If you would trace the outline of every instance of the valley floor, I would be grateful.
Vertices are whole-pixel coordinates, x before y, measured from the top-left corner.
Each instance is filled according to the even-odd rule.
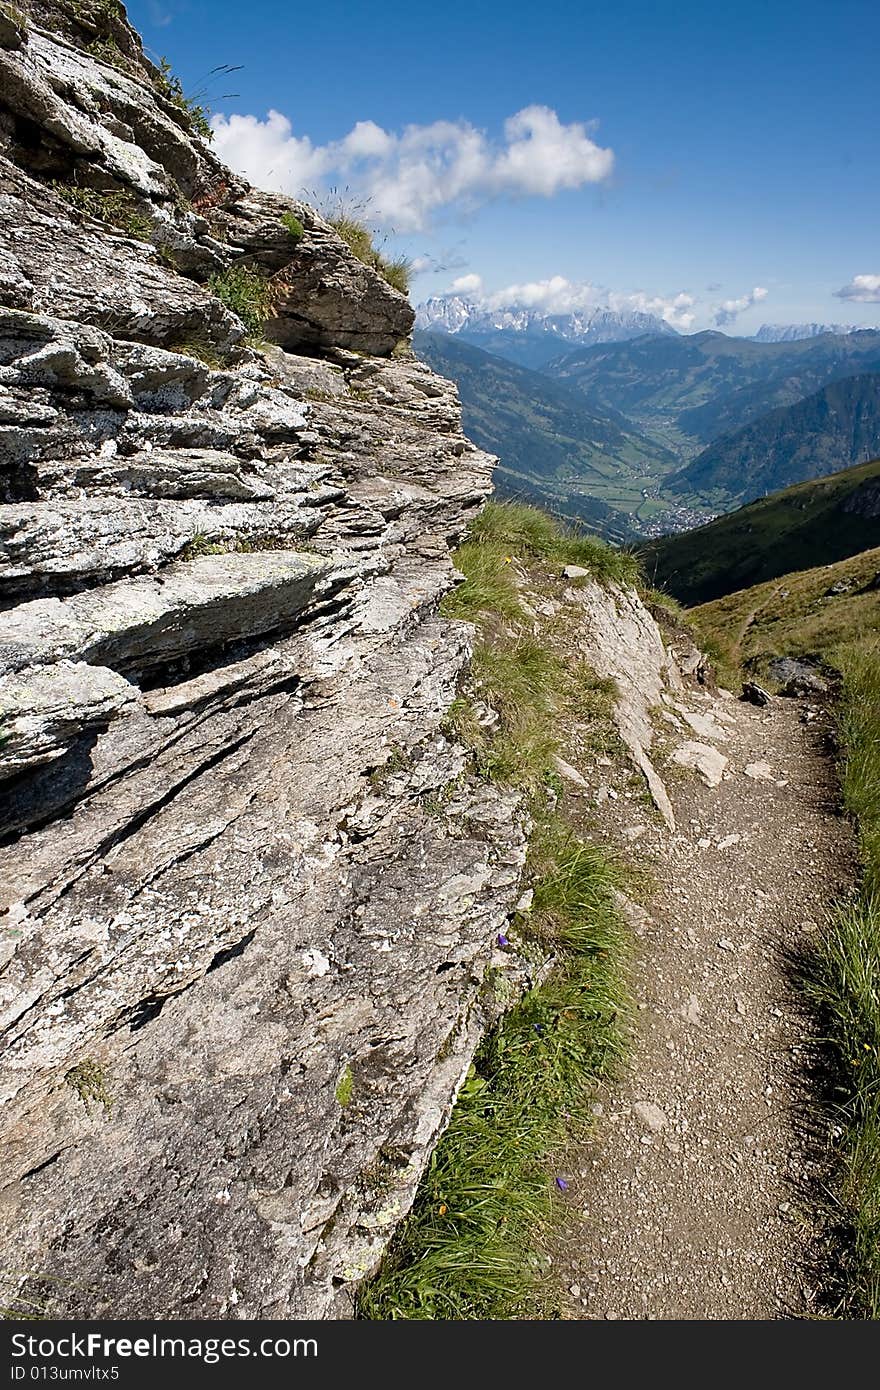
[[[810,1027],[791,984],[792,962],[819,928],[826,910],[853,883],[855,847],[848,823],[838,810],[838,791],[824,717],[811,717],[801,703],[780,698],[761,710],[729,699],[706,704],[720,731],[714,742],[729,762],[715,788],[691,774],[668,777],[678,830],[647,830],[640,838],[656,888],[647,913],[637,913],[633,990],[637,1005],[630,1074],[598,1096],[594,1137],[586,1150],[569,1159],[572,1220],[553,1257],[573,1317],[592,1319],[771,1319],[809,1316],[817,1311],[821,1241],[817,1194],[824,1164],[822,1141],[811,1122],[805,1079],[811,1051]],[[616,830],[634,833],[632,807],[618,801],[626,813]]]

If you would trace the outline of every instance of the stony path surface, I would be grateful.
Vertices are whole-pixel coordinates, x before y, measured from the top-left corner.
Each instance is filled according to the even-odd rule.
[[[814,1217],[809,1193],[818,1160],[800,1115],[806,1025],[787,983],[786,956],[814,931],[827,905],[853,881],[853,850],[848,825],[836,812],[836,786],[821,719],[803,723],[803,708],[795,701],[777,700],[765,711],[728,700],[707,708],[726,731],[716,743],[730,762],[715,788],[688,772],[669,780],[678,826],[676,833],[653,831],[641,838],[657,888],[642,921],[637,921],[633,987],[638,1009],[629,1075],[599,1098],[594,1141],[572,1161],[569,1191],[574,1220],[555,1262],[570,1302],[570,1316],[592,1319],[768,1319],[807,1316],[813,1305]]]

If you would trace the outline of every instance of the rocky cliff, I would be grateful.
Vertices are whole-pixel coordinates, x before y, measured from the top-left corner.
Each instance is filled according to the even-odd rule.
[[[33,1],[24,12],[0,5],[0,910],[0,1085],[4,1106],[0,1151],[0,1303],[64,1316],[244,1317],[349,1315],[351,1289],[376,1262],[413,1191],[500,992],[483,987],[489,966],[523,986],[528,969],[494,942],[519,894],[526,839],[515,794],[478,778],[443,720],[469,658],[471,627],[438,617],[437,602],[455,579],[450,553],[488,492],[492,460],[464,438],[455,390],[410,355],[411,307],[310,208],[252,190],[217,162],[170,81],[151,66],[114,0]],[[266,288],[262,343],[255,349],[240,318],[215,293],[230,267],[245,267]]]

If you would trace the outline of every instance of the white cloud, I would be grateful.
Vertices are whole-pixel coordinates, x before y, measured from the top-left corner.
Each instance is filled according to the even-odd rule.
[[[716,326],[721,327],[733,323],[741,313],[767,298],[768,290],[757,285],[751,291],[736,299],[728,299],[716,308],[714,315],[714,322]]]
[[[251,115],[215,115],[211,121],[218,153],[223,160],[239,171],[246,174],[255,185],[264,188],[300,194],[307,188],[313,187],[332,168],[327,153],[328,147],[314,147],[308,137],[293,136],[290,120],[273,109],[264,122]]]
[[[609,306],[619,310],[626,309],[655,315],[674,328],[686,332],[692,327],[696,316],[691,311],[696,301],[690,293],[682,291],[671,297],[647,294],[640,292],[624,295],[612,293],[609,297]]]
[[[480,296],[482,292],[482,277],[471,273],[456,278],[452,283],[448,292],[450,294],[461,295]]]
[[[597,308],[605,298],[604,292],[591,284],[572,282],[558,275],[544,280],[511,285],[491,294],[486,301],[489,309],[503,309],[524,308],[535,309],[551,315],[572,313]]]
[[[552,315],[591,312],[605,307],[620,312],[641,312],[655,315],[677,329],[688,332],[696,317],[691,311],[695,303],[694,296],[683,291],[673,296],[651,295],[641,291],[629,293],[609,292],[588,282],[572,282],[558,275],[543,280],[510,285],[488,296],[484,301],[490,310],[528,308]]]
[[[469,211],[488,200],[502,196],[548,196],[606,179],[613,169],[613,152],[596,144],[583,123],[563,124],[552,108],[531,105],[506,120],[500,145],[465,120],[406,126],[401,133],[389,132],[371,121],[358,122],[343,139],[318,147],[306,136],[295,135],[289,118],[273,109],[263,121],[252,115],[214,115],[211,123],[219,156],[258,186],[299,196],[332,177],[342,178],[369,202],[369,212],[378,222],[399,232],[418,231],[429,225],[432,215],[443,207]]]
[[[560,190],[577,188],[586,183],[600,182],[609,176],[613,167],[613,151],[596,146],[583,124],[563,125],[554,110],[543,106],[529,106],[505,121],[505,135],[508,141],[508,148],[496,158],[494,175],[500,186],[515,192],[550,197]]]
[[[861,274],[853,277],[852,281],[838,290],[833,292],[836,297],[853,302],[874,303],[880,303],[880,275],[870,274]]]

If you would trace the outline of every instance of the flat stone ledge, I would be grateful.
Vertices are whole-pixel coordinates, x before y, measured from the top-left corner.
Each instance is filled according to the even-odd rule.
[[[158,665],[236,639],[262,635],[290,623],[308,606],[318,582],[329,574],[333,563],[316,556],[286,550],[209,556],[171,564],[155,577],[124,580],[64,599],[42,599],[19,605],[0,617],[0,675],[65,659],[126,670]]]
[[[62,755],[73,739],[89,729],[104,727],[124,708],[135,701],[138,692],[123,676],[104,667],[66,661],[54,665],[30,668],[0,679],[0,780],[5,780],[27,769],[50,762]]]

